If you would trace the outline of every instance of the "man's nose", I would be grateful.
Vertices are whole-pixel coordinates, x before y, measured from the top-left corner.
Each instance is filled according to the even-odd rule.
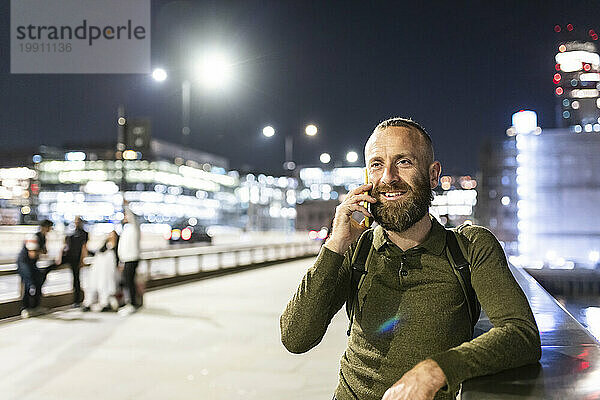
[[[398,172],[395,166],[385,167],[381,182],[388,185],[398,182],[400,179]]]

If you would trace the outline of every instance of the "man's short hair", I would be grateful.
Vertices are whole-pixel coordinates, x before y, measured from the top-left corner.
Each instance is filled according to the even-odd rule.
[[[421,136],[424,140],[427,148],[425,155],[425,160],[427,164],[431,164],[434,160],[434,152],[432,140],[430,136],[422,126],[416,122],[411,119],[407,118],[399,117],[393,117],[385,120],[381,122],[375,127],[374,132],[385,129],[389,127],[401,127],[409,129],[413,129],[417,131]]]
[[[50,220],[49,219],[45,219],[40,222],[40,227],[44,227],[46,228],[51,227],[55,224]]]

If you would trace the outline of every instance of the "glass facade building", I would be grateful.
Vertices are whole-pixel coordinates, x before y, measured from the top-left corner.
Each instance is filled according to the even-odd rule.
[[[565,129],[542,130],[540,135],[524,134],[516,136],[517,157],[516,184],[518,199],[517,206],[519,251],[521,263],[533,266],[547,265],[557,268],[571,268],[575,266],[594,267],[598,262],[600,247],[600,226],[596,208],[600,201],[600,134],[586,134],[576,135]]]
[[[571,129],[541,129],[534,124],[527,123],[522,126],[518,117],[507,131],[508,136],[503,141],[487,145],[482,154],[482,162],[480,192],[481,200],[477,209],[477,217],[482,224],[488,226],[503,242],[512,263],[530,268],[596,268],[600,259],[600,226],[595,208],[600,202],[600,134],[592,133],[575,134]]]

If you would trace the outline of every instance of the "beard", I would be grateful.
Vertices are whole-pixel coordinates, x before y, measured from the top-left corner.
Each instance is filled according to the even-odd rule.
[[[430,187],[427,175],[420,174],[416,182],[414,187],[404,182],[398,182],[392,185],[382,184],[373,188],[372,195],[378,202],[371,204],[371,212],[375,221],[385,229],[390,231],[401,232],[411,227],[428,213],[429,208],[433,199],[433,193]],[[396,192],[399,191],[405,192],[398,200],[387,200],[383,199],[383,193],[388,192]]]

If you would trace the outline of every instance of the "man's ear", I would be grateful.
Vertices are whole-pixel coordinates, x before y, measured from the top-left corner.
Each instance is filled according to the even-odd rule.
[[[435,189],[438,185],[440,176],[441,176],[441,165],[439,161],[435,161],[430,165],[429,170],[429,177],[430,185],[431,189]]]

